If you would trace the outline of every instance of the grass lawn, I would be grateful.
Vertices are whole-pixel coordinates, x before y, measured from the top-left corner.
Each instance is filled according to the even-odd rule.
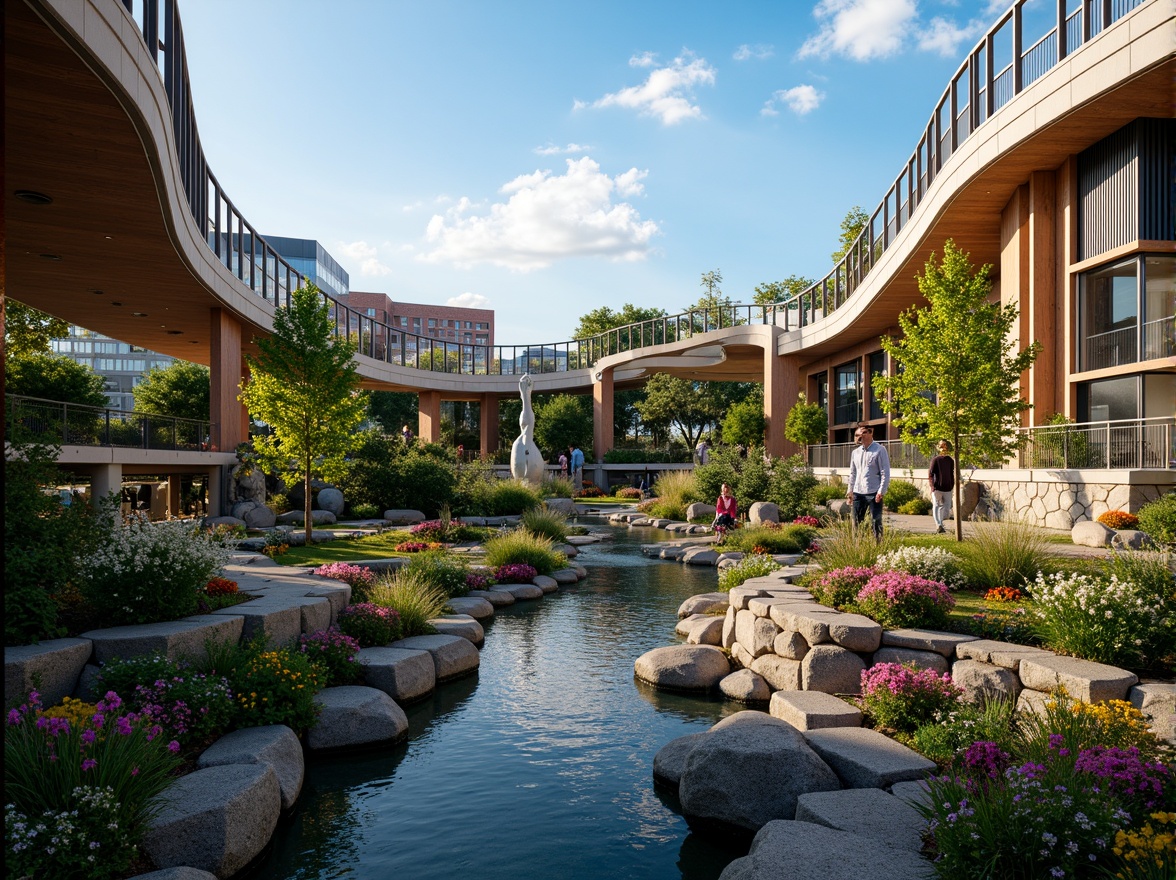
[[[413,539],[406,531],[396,531],[359,538],[346,538],[299,547],[291,547],[286,553],[274,558],[281,565],[297,566],[318,565],[334,562],[348,562],[358,560],[388,558],[407,555],[395,551],[396,544]]]

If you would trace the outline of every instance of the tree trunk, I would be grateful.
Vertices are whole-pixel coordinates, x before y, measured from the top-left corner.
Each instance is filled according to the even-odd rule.
[[[305,496],[304,503],[304,513],[305,545],[309,548],[312,543],[312,535],[313,525],[311,512],[312,508],[310,461],[308,459],[305,464],[304,485]]]
[[[954,510],[954,519],[956,538],[957,542],[962,542],[963,538],[962,532],[961,499],[961,468],[959,462],[960,453],[958,432],[953,438],[953,457],[952,455],[954,474],[953,492]]]

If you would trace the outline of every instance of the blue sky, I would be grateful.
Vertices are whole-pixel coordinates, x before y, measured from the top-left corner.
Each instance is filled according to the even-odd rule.
[[[464,2],[282,2],[201,0],[181,4],[197,120],[210,166],[230,198],[259,232],[318,239],[350,273],[352,290],[381,291],[398,300],[495,308],[499,344],[566,340],[584,312],[631,302],[678,312],[699,298],[701,272],[720,269],[726,296],[749,302],[755,285],[795,274],[819,277],[829,270],[841,219],[854,204],[873,211],[907,159],[952,73],[1008,3],[999,0],[781,0],[757,2]],[[1054,4],[1034,0],[1030,7],[1041,14]]]

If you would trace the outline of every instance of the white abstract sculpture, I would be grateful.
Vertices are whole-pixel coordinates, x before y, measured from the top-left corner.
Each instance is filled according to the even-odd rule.
[[[531,394],[533,383],[528,374],[524,374],[521,378],[519,384],[522,401],[522,409],[519,420],[521,433],[512,446],[510,462],[512,477],[537,485],[541,483],[545,472],[545,463],[540,450],[533,440],[534,426],[534,414],[531,402]]]

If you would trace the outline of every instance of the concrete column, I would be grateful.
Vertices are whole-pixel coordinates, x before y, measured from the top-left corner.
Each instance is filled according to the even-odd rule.
[[[597,373],[597,378],[593,385],[593,416],[594,436],[593,449],[596,462],[601,463],[605,454],[613,448],[614,408],[613,373],[610,368]]]
[[[493,394],[482,394],[480,400],[479,420],[481,451],[484,458],[492,455],[498,450],[499,434],[499,398]]]
[[[763,372],[765,431],[765,452],[774,457],[790,455],[798,451],[796,445],[786,440],[784,430],[787,414],[799,397],[799,371],[795,356],[781,356],[776,354],[774,343],[764,350],[764,368]]]
[[[207,512],[209,516],[219,516],[225,513],[222,506],[227,497],[225,489],[231,468],[222,466],[209,469],[208,485]]]
[[[216,449],[223,451],[234,451],[238,444],[248,439],[248,420],[238,399],[242,372],[242,328],[237,318],[223,308],[210,309],[210,418],[213,423],[212,441]]]
[[[179,517],[181,508],[181,479],[179,474],[171,474],[167,476],[167,490],[166,507],[167,515],[174,517]]]
[[[1057,248],[1056,234],[1057,218],[1057,191],[1055,171],[1031,173],[1029,181],[1029,283],[1028,298],[1022,297],[1022,309],[1028,313],[1028,339],[1041,341],[1043,350],[1028,373],[1028,401],[1034,405],[1031,415],[1032,422],[1040,424],[1055,412],[1064,410],[1064,388],[1058,387],[1058,380],[1056,349],[1058,345]]]
[[[113,464],[96,465],[86,469],[91,479],[90,496],[91,503],[96,507],[113,492],[121,497],[122,477],[122,464]],[[120,508],[116,505],[115,509],[116,513]]]
[[[439,442],[440,438],[441,420],[440,408],[441,396],[439,391],[433,391],[421,390],[418,394],[418,436],[422,442]]]

